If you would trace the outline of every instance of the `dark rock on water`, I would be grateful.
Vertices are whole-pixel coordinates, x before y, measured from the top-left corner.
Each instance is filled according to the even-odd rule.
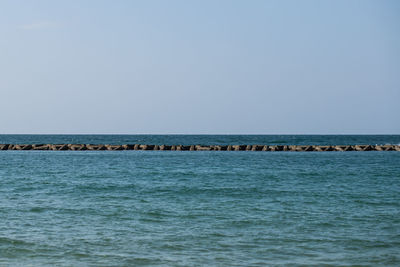
[[[50,145],[44,144],[36,144],[38,145],[33,145],[32,148],[34,150],[49,150]]]
[[[99,146],[90,144],[86,144],[87,149],[90,150],[98,150]]]
[[[68,146],[64,144],[65,145],[62,145],[57,149],[63,151],[68,150]]]
[[[63,151],[67,150],[78,151],[90,150],[88,151],[107,150],[113,151],[122,150],[134,150],[177,151],[254,151],[279,151],[302,152],[315,151],[319,152],[334,151],[339,151],[343,152],[352,151],[400,151],[400,145],[336,145],[332,146],[326,145],[250,145],[161,145],[141,144],[107,145],[99,144],[96,145],[92,144],[0,144],[0,150],[48,150]]]
[[[8,150],[9,145],[7,144],[0,144],[0,150]]]
[[[154,147],[156,146],[152,145],[140,145],[140,149],[143,150],[154,150]]]
[[[125,150],[133,150],[134,149],[134,145],[132,144],[124,144],[126,145],[122,145],[122,148]]]
[[[171,150],[171,147],[173,146],[167,145],[160,145],[159,150]]]
[[[195,147],[197,151],[208,151],[212,149],[208,146],[206,146],[196,145]]]

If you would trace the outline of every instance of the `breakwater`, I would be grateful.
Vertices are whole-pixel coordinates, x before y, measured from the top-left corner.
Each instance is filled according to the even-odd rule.
[[[114,150],[145,150],[168,151],[295,151],[299,152],[316,151],[320,152],[329,151],[400,151],[400,145],[160,145],[138,144],[111,145],[107,144],[0,144],[0,150],[48,150],[63,151],[67,150],[78,151],[90,150],[95,151]]]

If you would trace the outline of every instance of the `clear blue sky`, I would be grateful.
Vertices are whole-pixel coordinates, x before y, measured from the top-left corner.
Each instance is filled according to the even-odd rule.
[[[134,133],[265,134],[327,134],[339,134],[400,133],[400,1],[369,0],[319,1],[222,1],[162,1],[10,1],[0,1],[0,133]]]

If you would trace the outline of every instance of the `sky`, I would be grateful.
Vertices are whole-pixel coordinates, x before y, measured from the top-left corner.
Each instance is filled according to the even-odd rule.
[[[0,134],[265,134],[400,134],[400,1],[393,0],[279,1],[257,0],[145,1],[76,1],[34,1],[0,0]]]

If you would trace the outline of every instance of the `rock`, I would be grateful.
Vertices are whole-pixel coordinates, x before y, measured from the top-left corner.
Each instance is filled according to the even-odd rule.
[[[353,147],[354,146],[348,145],[343,147],[343,151],[353,151],[354,150]]]
[[[262,151],[263,147],[264,146],[258,145],[252,145],[252,149],[250,150],[255,151]]]
[[[126,145],[122,145],[122,148],[125,150],[133,150],[134,149],[134,145],[132,144],[124,144]]]
[[[81,150],[87,150],[86,146],[82,144],[76,144],[72,146],[71,145],[71,149],[80,151]]]
[[[206,146],[196,145],[195,147],[197,151],[208,151],[212,149],[208,146]]]
[[[316,145],[318,146],[312,146],[314,147],[314,151],[320,151],[318,152],[328,151],[332,151],[332,150],[331,146],[320,146]]]
[[[85,151],[88,150],[85,144],[83,144],[81,145],[79,150]]]
[[[90,150],[98,150],[99,146],[97,145],[90,144],[86,144],[87,149]]]
[[[333,146],[323,145],[322,146],[316,145],[235,145],[179,145],[175,146],[163,145],[150,145],[142,144],[144,145],[135,144],[113,145],[75,144],[0,144],[0,150],[159,150],[200,151],[374,151],[372,150],[381,151],[400,151],[400,145],[392,145],[388,144],[384,145],[337,145]]]
[[[0,150],[8,150],[9,146],[9,144],[0,144]]]
[[[62,145],[58,148],[58,150],[63,151],[70,149],[68,147],[68,145],[64,145],[66,144]]]
[[[370,151],[375,150],[375,146],[367,145],[364,150],[365,151]]]
[[[367,145],[355,145],[354,148],[356,151],[364,151],[364,150],[366,146]]]
[[[78,144],[74,144],[69,147],[71,150],[81,150],[81,146]]]
[[[305,151],[314,151],[314,147],[312,146],[306,146],[304,150]]]
[[[146,145],[140,145],[140,149],[143,150],[148,150],[148,146]]]
[[[239,145],[239,150],[242,151],[246,151],[246,149],[247,145]]]
[[[33,150],[48,150],[50,149],[50,145],[44,144],[39,144],[37,145],[33,145]]]
[[[169,145],[161,145],[159,149],[162,150],[168,150],[166,151],[171,150],[171,146]]]
[[[323,151],[320,146],[314,146],[314,151],[318,152],[322,152]]]
[[[145,150],[154,150],[155,145],[147,145],[147,149]]]
[[[318,146],[324,151],[334,151],[334,147],[332,146]]]
[[[50,145],[47,145],[50,151],[51,150],[59,150],[59,148],[63,148],[63,150],[71,150],[71,148],[72,144],[62,144],[54,145],[48,144]]]
[[[395,151],[395,149],[394,145],[383,145],[381,146],[375,146],[375,149],[379,151]]]
[[[43,146],[44,150],[55,150],[55,148],[53,144],[47,144]],[[41,150],[43,150],[42,148]]]
[[[140,145],[140,149],[143,150],[154,150],[154,145],[148,145],[144,144],[146,145]]]
[[[335,147],[334,145],[334,150],[337,151],[352,151],[353,149],[353,147],[352,146],[340,145],[336,145]]]
[[[343,146],[337,145],[335,147],[334,145],[334,150],[337,151],[343,151]]]
[[[67,144],[68,148],[68,150],[74,150],[74,147],[73,149],[74,144]]]
[[[240,145],[232,145],[232,150],[235,151],[240,151]]]
[[[21,149],[24,150],[31,150],[32,149],[32,145],[28,144],[24,145],[21,145]]]

